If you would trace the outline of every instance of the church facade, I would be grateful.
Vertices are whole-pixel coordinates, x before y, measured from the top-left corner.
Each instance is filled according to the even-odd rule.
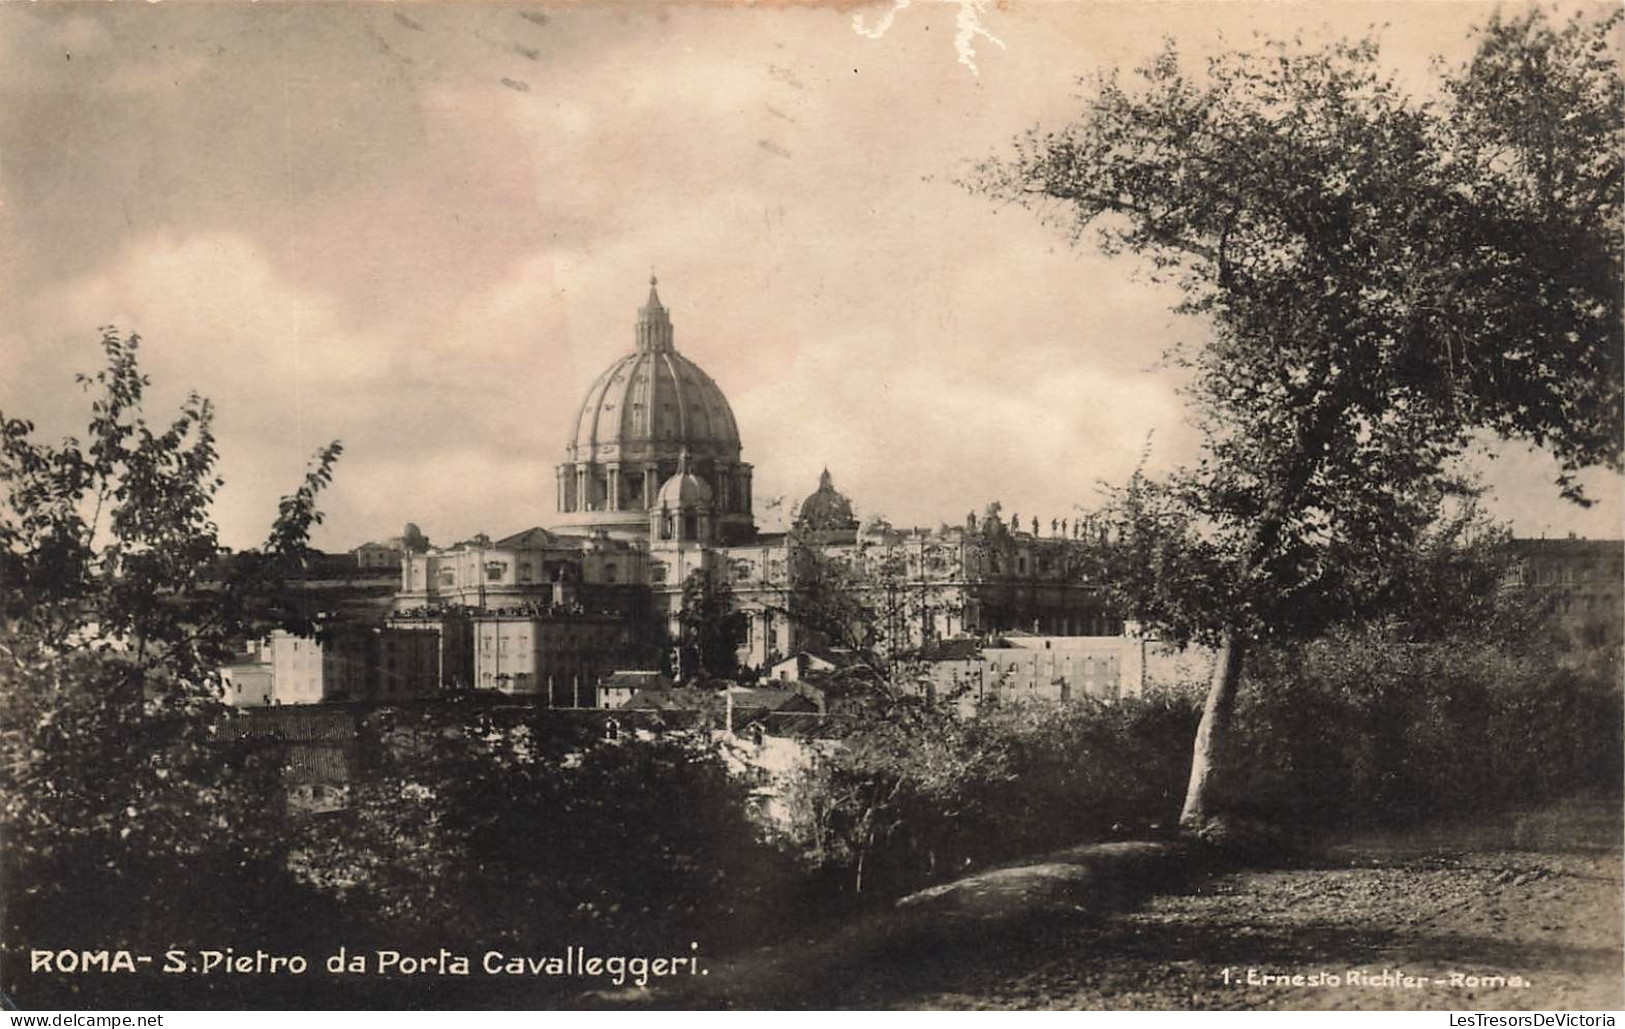
[[[674,325],[651,277],[649,296],[637,314],[631,352],[614,359],[588,389],[555,472],[555,516],[549,529],[537,527],[494,542],[480,538],[447,548],[404,554],[395,610],[400,618],[435,619],[449,612],[580,618],[614,612],[633,620],[643,617],[675,634],[684,584],[697,572],[726,580],[749,624],[740,663],[759,669],[822,642],[790,616],[792,597],[810,575],[838,573],[845,588],[865,594],[864,607],[887,621],[882,636],[896,647],[1011,630],[1066,636],[1117,635],[1123,627],[1110,611],[1083,524],[1051,521],[1047,536],[1038,520],[1005,522],[995,506],[952,527],[898,529],[876,520],[863,527],[828,471],[797,508],[790,532],[759,532],[753,513],[752,474],[731,407],[716,381],[677,349]]]

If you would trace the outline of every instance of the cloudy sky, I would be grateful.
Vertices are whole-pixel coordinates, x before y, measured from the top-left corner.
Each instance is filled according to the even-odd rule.
[[[1164,346],[1204,331],[1166,313],[1171,296],[1136,277],[1134,264],[1071,247],[1029,215],[966,193],[954,178],[1033,124],[1059,124],[1078,108],[1079,76],[1141,61],[1169,34],[1196,55],[1260,32],[1314,37],[1379,29],[1388,61],[1419,91],[1428,88],[1427,57],[1461,58],[1487,4],[1013,3],[984,11],[971,69],[955,49],[960,7],[918,0],[884,26],[885,7],[731,8],[633,3],[544,7],[419,4],[0,4],[0,412],[33,418],[52,436],[85,424],[72,374],[97,367],[98,325],[141,332],[161,411],[194,389],[215,400],[225,479],[217,517],[227,544],[254,545],[316,446],[338,437],[346,448],[315,544],[342,550],[416,520],[436,541],[543,525],[552,517],[553,467],[588,382],[624,351],[653,267],[683,350],[716,378],[732,402],[761,499],[809,492],[826,464],[863,513],[934,525],[998,498],[1008,512],[1059,518],[1092,501],[1097,480],[1122,480],[1153,431],[1157,464],[1188,459],[1192,442],[1170,374],[1153,368]],[[1512,450],[1488,467],[1500,513],[1525,534],[1620,535],[1620,479],[1603,473],[1589,479],[1605,503],[1583,512],[1554,500],[1550,461]]]

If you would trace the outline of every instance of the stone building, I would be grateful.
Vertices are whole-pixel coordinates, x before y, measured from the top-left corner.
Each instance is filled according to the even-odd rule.
[[[350,551],[358,568],[365,570],[386,570],[393,572],[399,568],[404,554],[420,553],[429,549],[429,542],[417,525],[407,522],[403,529],[402,534],[381,542],[367,542]]]
[[[244,661],[221,668],[224,684],[223,703],[233,707],[270,707],[274,701],[274,670],[271,664],[259,661]]]
[[[799,506],[789,532],[758,532],[752,509],[752,473],[730,405],[716,381],[676,349],[673,322],[653,282],[633,328],[633,350],[612,361],[586,392],[556,472],[554,522],[492,542],[483,538],[404,555],[395,616],[434,619],[450,611],[528,614],[563,611],[618,614],[629,626],[627,645],[646,656],[655,637],[676,634],[684,584],[697,572],[726,579],[749,627],[739,658],[746,667],[762,669],[801,650],[827,644],[784,616],[789,597],[815,575],[837,570],[885,620],[884,636],[894,647],[1010,629],[1077,637],[1120,632],[1089,558],[1093,538],[1078,524],[1005,521],[994,504],[982,518],[933,529],[898,529],[877,520],[864,527],[828,470]],[[473,685],[493,689],[477,674]]]
[[[1511,542],[1517,565],[1507,584],[1509,588],[1523,589],[1543,595],[1549,602],[1553,628],[1561,637],[1558,642],[1576,656],[1589,652],[1617,652],[1625,640],[1625,540],[1553,539],[1516,539]]]
[[[630,636],[625,620],[612,614],[558,613],[537,614],[487,613],[472,616],[474,687],[514,695],[540,696],[551,707],[597,707],[597,683],[626,661]]]
[[[433,695],[440,689],[439,635],[415,627],[386,627],[347,629],[316,637],[301,637],[279,629],[259,645],[259,666],[269,670],[268,690],[256,693],[270,706],[311,704],[368,700],[402,700]],[[238,673],[228,669],[228,679]]]
[[[447,548],[407,554],[400,563],[402,582],[393,605],[396,612],[458,608],[475,610],[576,605],[617,608],[624,603],[625,587],[646,587],[646,549],[598,530],[586,536],[563,535],[535,527],[492,542],[480,537]]]
[[[1087,698],[1104,701],[1141,696],[1153,688],[1204,689],[1213,667],[1214,651],[1200,646],[1180,647],[1147,637],[1132,624],[1120,635],[1088,637],[1040,636],[1018,633],[1004,634],[984,642],[972,640],[947,641],[925,651],[922,672],[940,696],[956,698],[967,711],[982,705],[1045,701],[1063,702]]]
[[[389,543],[367,542],[355,548],[351,553],[355,558],[357,567],[364,570],[379,569],[393,570],[399,567],[402,557],[402,549]]]

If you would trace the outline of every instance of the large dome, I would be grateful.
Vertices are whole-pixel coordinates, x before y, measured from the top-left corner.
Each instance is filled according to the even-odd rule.
[[[711,491],[724,538],[736,539],[752,535],[750,466],[741,461],[742,446],[734,415],[721,389],[699,366],[676,350],[672,323],[651,276],[648,300],[638,313],[634,350],[612,362],[590,387],[573,424],[563,463],[558,468],[558,508],[563,529],[608,530],[620,535],[638,531],[638,512],[649,511],[659,486],[675,473],[680,453],[687,452],[692,472]]]
[[[570,460],[603,460],[621,458],[631,453],[687,446],[693,455],[737,459],[742,448],[733,412],[719,386],[696,364],[675,350],[634,352],[615,361],[594,381],[576,418],[569,447]]]

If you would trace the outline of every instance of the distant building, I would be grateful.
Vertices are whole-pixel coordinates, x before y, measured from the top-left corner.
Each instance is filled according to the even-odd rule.
[[[299,705],[358,699],[365,695],[366,666],[364,641],[355,633],[323,641],[277,630],[267,641],[266,650],[273,672],[274,703]]]
[[[401,535],[392,537],[385,541],[364,543],[350,552],[359,568],[365,570],[382,570],[394,572],[400,568],[403,555],[411,553],[422,553],[430,548],[429,540],[415,523],[407,522],[404,527]]]
[[[371,698],[384,701],[434,696],[441,688],[440,634],[428,629],[387,627],[371,629],[368,638],[373,647],[370,657],[373,680],[369,687]]]
[[[221,669],[225,687],[223,702],[234,707],[262,707],[271,706],[274,700],[274,669],[270,663],[255,662],[237,663]]]
[[[770,723],[787,719],[816,718],[820,713],[816,701],[801,693],[790,690],[731,686],[718,690],[688,687],[664,690],[652,689],[639,692],[620,708],[629,711],[647,711],[688,714],[716,728],[728,727],[737,732],[754,723]]]
[[[482,613],[472,616],[474,688],[518,695],[541,695],[554,707],[597,707],[597,682],[624,660],[630,635],[624,620],[612,614],[552,612],[534,614]]]
[[[583,606],[621,610],[646,599],[646,553],[628,543],[605,536],[585,537],[562,536],[537,526],[494,542],[477,539],[422,553],[409,553],[398,564],[403,579],[393,607],[397,613],[455,607],[483,610],[510,608]]]
[[[815,650],[803,650],[770,666],[766,677],[778,682],[798,682],[839,673],[862,665],[862,659],[855,652],[838,648],[826,648]]]
[[[1200,647],[1181,648],[1144,637],[1131,625],[1123,635],[1094,637],[1038,636],[1011,633],[984,644],[969,640],[948,641],[926,652],[925,674],[939,696],[956,698],[967,710],[982,704],[1003,704],[1037,700],[1063,702],[1087,699],[1108,701],[1141,695],[1153,687],[1205,682],[1211,673],[1214,652]]]
[[[272,705],[298,705],[367,700],[399,700],[433,695],[440,689],[439,634],[427,630],[385,627],[336,631],[322,638],[302,637],[278,630],[262,644],[262,655],[271,672]]]
[[[385,627],[401,631],[430,633],[434,637],[436,674],[440,689],[451,691],[470,689],[473,684],[473,626],[467,611],[417,609],[411,612],[390,614],[385,621]]]
[[[639,693],[653,690],[660,691],[669,690],[675,687],[675,683],[659,671],[635,670],[621,670],[600,681],[597,687],[597,706],[604,708],[616,708],[624,706]]]
[[[359,568],[365,570],[376,569],[393,571],[399,569],[403,551],[397,546],[392,546],[386,543],[369,542],[361,545],[351,551]]]
[[[1511,545],[1518,562],[1506,585],[1538,593],[1550,599],[1553,624],[1563,638],[1559,641],[1575,654],[1587,651],[1617,651],[1625,642],[1625,540],[1553,539],[1515,539]]]

